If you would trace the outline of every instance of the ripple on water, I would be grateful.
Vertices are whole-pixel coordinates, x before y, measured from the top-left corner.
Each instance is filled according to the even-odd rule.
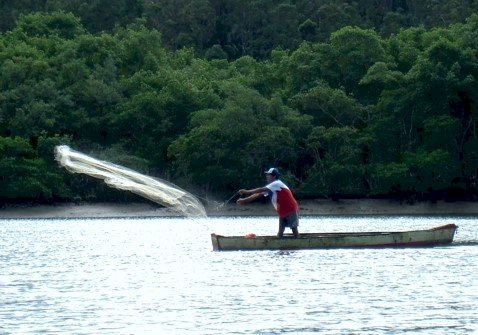
[[[155,334],[159,333],[182,334],[314,334],[457,334],[472,333],[478,330],[478,274],[476,262],[478,254],[478,228],[472,218],[452,218],[460,226],[454,246],[428,249],[330,250],[244,252],[211,252],[209,233],[242,234],[253,232],[264,234],[275,233],[277,218],[216,218],[193,222],[189,220],[157,218],[142,219],[74,220],[18,220],[0,221],[0,297],[0,334],[35,334],[42,333],[69,334]],[[320,218],[304,217],[301,221],[301,231],[387,230],[429,227],[450,222],[451,218],[397,217]]]

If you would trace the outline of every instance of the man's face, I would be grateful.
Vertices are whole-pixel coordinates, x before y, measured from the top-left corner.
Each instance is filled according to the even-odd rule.
[[[266,179],[268,183],[269,183],[275,180],[275,177],[271,174],[266,174]]]

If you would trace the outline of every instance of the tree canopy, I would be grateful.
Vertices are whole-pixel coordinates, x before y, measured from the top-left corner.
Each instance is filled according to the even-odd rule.
[[[65,173],[53,159],[53,147],[59,144],[68,144],[76,149],[148,174],[171,180],[202,195],[219,196],[262,182],[264,168],[278,166],[299,197],[398,197],[404,199],[475,199],[477,195],[478,165],[477,103],[478,99],[478,15],[472,14],[465,20],[463,11],[445,11],[450,2],[424,4],[413,1],[364,2],[300,1],[291,2],[269,1],[238,2],[234,1],[95,1],[93,5],[82,2],[57,0],[47,2],[23,1],[5,5],[0,47],[0,196],[3,201],[122,200],[130,198],[86,177]],[[455,2],[457,7],[475,11],[475,2]],[[101,20],[98,13],[107,13]]]

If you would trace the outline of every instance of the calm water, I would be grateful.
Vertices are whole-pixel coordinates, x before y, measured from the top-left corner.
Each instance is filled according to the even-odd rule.
[[[302,232],[330,231],[401,230],[412,228],[425,228],[453,222],[460,226],[452,246],[425,249],[270,251],[248,252],[213,252],[209,233],[234,234],[275,234],[277,223],[276,217],[255,218],[217,218],[194,220],[168,218],[48,220],[0,220],[0,334],[311,334],[478,334],[478,222],[474,217],[302,217],[300,227]]]

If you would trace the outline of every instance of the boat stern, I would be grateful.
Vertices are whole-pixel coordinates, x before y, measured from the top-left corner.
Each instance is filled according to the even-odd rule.
[[[216,233],[211,233],[211,239],[213,247],[213,251],[218,251],[220,250],[218,240],[218,235],[214,234]]]

